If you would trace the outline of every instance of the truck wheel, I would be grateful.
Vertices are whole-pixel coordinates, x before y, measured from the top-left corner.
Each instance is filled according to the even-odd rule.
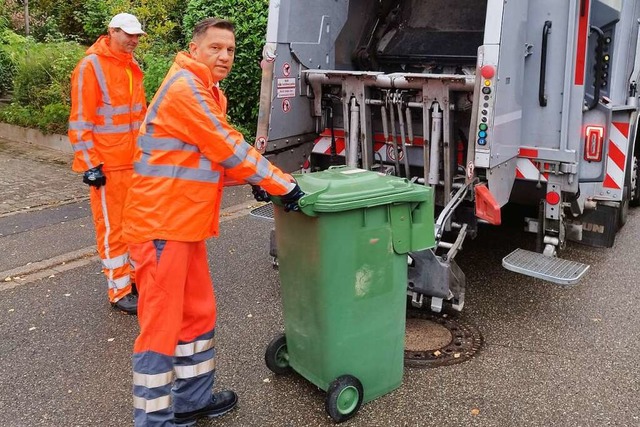
[[[265,354],[265,362],[267,367],[274,373],[278,375],[283,375],[291,372],[291,368],[289,364],[289,356],[287,351],[287,347],[285,334],[280,334],[271,341],[267,347]]]
[[[343,375],[332,381],[328,388],[325,403],[325,408],[327,413],[336,423],[340,423],[349,419],[355,415],[361,406],[363,398],[363,387],[361,383],[356,377],[349,375]]]
[[[626,224],[627,220],[630,203],[630,200],[625,197],[623,197],[623,199],[620,204],[620,205],[617,210],[618,216],[618,229],[620,229]]]
[[[631,207],[640,207],[640,168],[639,161],[638,157],[634,156],[632,166],[632,174],[631,191],[629,203]]]

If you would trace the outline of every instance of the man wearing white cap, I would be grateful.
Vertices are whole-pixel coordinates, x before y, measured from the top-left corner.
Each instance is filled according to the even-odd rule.
[[[122,239],[122,220],[125,197],[130,186],[133,168],[133,156],[138,130],[146,112],[146,102],[143,84],[143,74],[132,54],[138,44],[140,36],[145,34],[137,17],[127,13],[120,13],[113,17],[108,26],[108,34],[102,36],[86,51],[86,55],[78,64],[72,73],[72,103],[68,133],[74,152],[73,171],[83,172],[83,182],[89,185],[91,205],[96,234],[97,246],[108,285],[108,298],[113,307],[127,314],[136,314],[138,299],[135,289],[134,271],[129,261],[129,247]]]

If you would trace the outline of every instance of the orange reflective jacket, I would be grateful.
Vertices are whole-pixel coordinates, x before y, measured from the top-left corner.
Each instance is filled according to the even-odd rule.
[[[226,122],[226,98],[220,89],[214,84],[210,70],[204,65],[194,60],[187,53],[179,53],[150,106],[138,138],[135,156],[133,182],[128,194],[124,217],[124,238],[130,242],[141,242],[157,239],[184,241],[199,241],[218,234],[218,219],[225,174],[236,180],[262,186],[271,195],[284,195],[295,187],[283,172],[265,159],[253,147],[246,143],[242,135]]]
[[[81,172],[103,163],[105,171],[132,168],[134,147],[140,125],[146,113],[146,103],[143,82],[143,74],[132,55],[114,52],[110,49],[107,36],[101,36],[86,52],[86,56],[81,60],[73,71],[71,92],[72,102],[68,134],[74,150],[73,170]]]

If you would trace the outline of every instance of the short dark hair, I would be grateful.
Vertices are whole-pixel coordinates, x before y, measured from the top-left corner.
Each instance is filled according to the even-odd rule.
[[[206,33],[209,28],[219,28],[224,29],[230,31],[235,35],[235,28],[233,23],[227,20],[216,18],[206,18],[198,22],[194,27],[192,37],[192,41],[194,41],[202,36]]]

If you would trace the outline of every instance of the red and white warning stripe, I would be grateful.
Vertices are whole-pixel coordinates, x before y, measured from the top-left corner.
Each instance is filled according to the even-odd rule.
[[[624,179],[626,160],[626,155],[624,149],[627,145],[629,133],[629,123],[621,122],[613,122],[610,128],[609,148],[607,156],[606,173],[605,179],[602,187],[620,190],[624,187]]]
[[[539,167],[540,163],[533,160],[529,158],[518,158],[516,166],[516,178],[519,179],[546,182],[548,181],[548,173],[540,173]]]

